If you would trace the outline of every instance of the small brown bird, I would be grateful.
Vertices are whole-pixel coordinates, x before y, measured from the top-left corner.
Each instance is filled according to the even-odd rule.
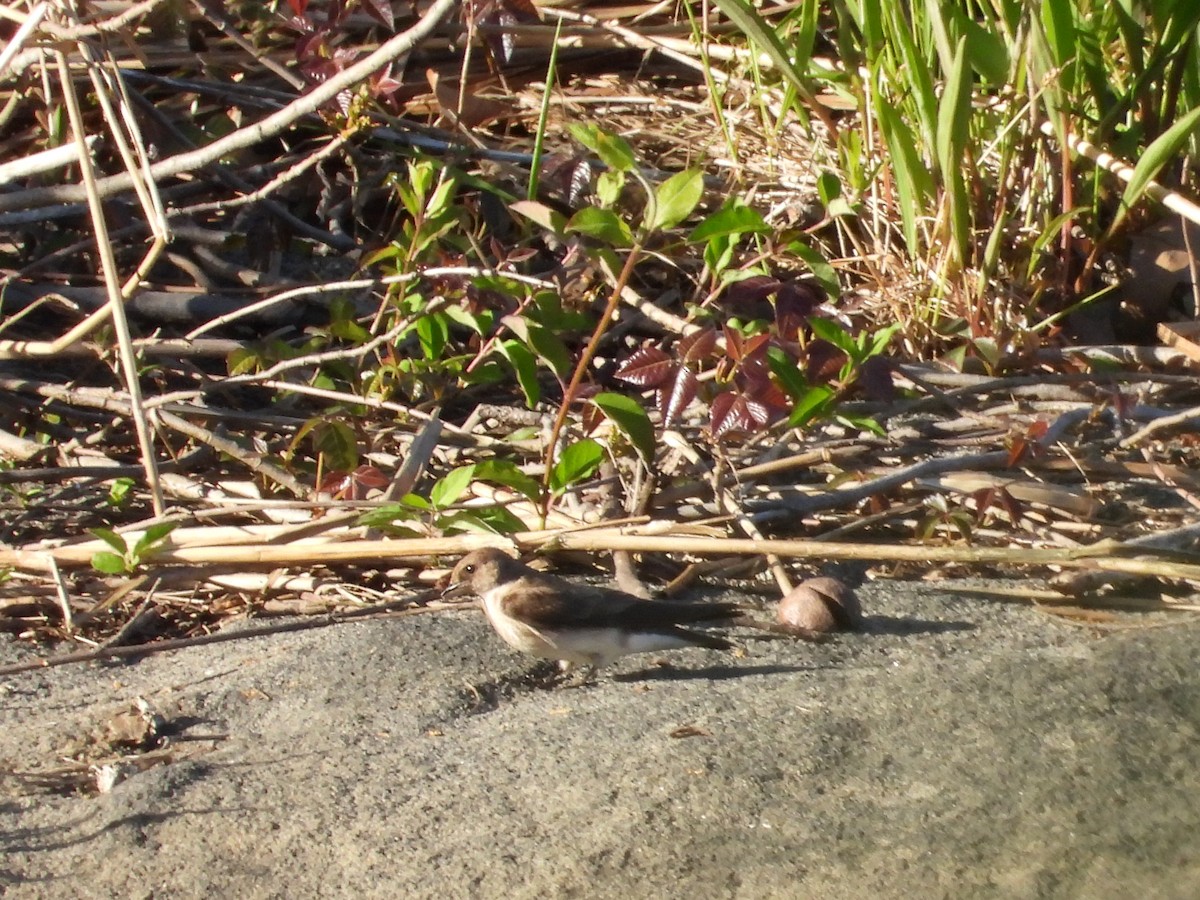
[[[488,619],[499,636],[513,648],[543,658],[558,660],[565,670],[575,665],[589,666],[587,678],[622,655],[692,647],[727,650],[733,646],[721,637],[682,628],[682,624],[724,621],[728,623],[740,615],[740,608],[730,603],[706,604],[645,600],[618,590],[578,584],[553,575],[541,573],[498,550],[489,548],[468,553],[455,567],[443,596],[472,593],[481,598]]]

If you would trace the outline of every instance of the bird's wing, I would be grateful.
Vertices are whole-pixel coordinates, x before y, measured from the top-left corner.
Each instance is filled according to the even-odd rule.
[[[575,583],[552,576],[538,574],[521,578],[503,602],[504,611],[514,618],[524,621],[534,621],[545,627],[614,627],[654,630],[685,623],[730,618],[739,614],[739,608],[732,604],[707,604],[644,600],[618,590]]]

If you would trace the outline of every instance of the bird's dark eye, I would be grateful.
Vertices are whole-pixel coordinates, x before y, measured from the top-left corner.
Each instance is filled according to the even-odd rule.
[[[465,567],[465,571],[469,574],[474,573],[476,567],[473,565],[469,565]]]

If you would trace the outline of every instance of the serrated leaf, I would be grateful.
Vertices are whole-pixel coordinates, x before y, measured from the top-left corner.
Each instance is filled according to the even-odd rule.
[[[657,230],[671,228],[683,221],[693,212],[703,195],[703,174],[697,169],[688,169],[673,175],[655,189],[651,216],[644,224],[648,230]]]
[[[575,484],[588,478],[596,472],[604,457],[604,448],[592,438],[584,438],[566,448],[551,470],[550,485],[553,494],[559,494]]]
[[[105,527],[96,527],[89,530],[91,534],[103,541],[119,553],[123,554],[127,551],[128,547],[127,543],[124,537]]]
[[[475,475],[475,464],[471,464],[454,469],[437,481],[430,490],[429,502],[436,509],[443,509],[458,501],[474,479]]]
[[[92,555],[91,564],[94,569],[105,574],[115,575],[125,573],[127,569],[125,558],[121,555],[107,551],[100,551]]]
[[[620,394],[605,392],[595,395],[591,399],[628,439],[644,460],[648,463],[653,460],[655,451],[654,428],[644,408],[635,400]]]
[[[676,352],[679,358],[685,363],[702,361],[711,357],[717,345],[718,336],[714,328],[704,328],[686,335],[680,339],[676,346]]]
[[[685,366],[679,366],[672,380],[660,388],[659,404],[665,426],[670,427],[681,415],[696,395],[699,383],[698,378],[692,370]]]
[[[561,236],[565,234],[567,220],[563,214],[539,202],[522,200],[512,203],[509,208],[512,212],[522,216],[556,235]]]
[[[385,0],[362,0],[362,5],[366,12],[382,24],[390,31],[394,31],[395,24],[393,11],[390,3]]]
[[[711,432],[714,440],[719,440],[724,436],[732,432],[749,430],[749,418],[746,411],[746,402],[744,396],[731,392],[726,392],[716,396],[712,402],[711,411]]]
[[[604,241],[614,246],[624,247],[632,244],[633,236],[630,227],[612,211],[593,207],[585,207],[572,216],[566,227],[567,232],[575,232]]]
[[[744,205],[731,205],[727,205],[706,217],[688,236],[689,242],[700,243],[719,237],[771,232],[771,228],[757,211]]]
[[[659,348],[653,347],[647,347],[637,350],[619,366],[615,373],[616,377],[642,388],[652,388],[660,386],[671,378],[678,363],[671,355]]]

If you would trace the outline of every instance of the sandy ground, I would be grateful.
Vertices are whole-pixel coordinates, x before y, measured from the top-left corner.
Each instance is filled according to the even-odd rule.
[[[744,656],[692,650],[626,659],[595,687],[537,688],[525,676],[534,664],[502,646],[476,611],[455,611],[243,640],[118,663],[77,665],[6,677],[0,684],[0,894],[16,897],[684,897],[1194,897],[1200,894],[1200,683],[1195,650],[1200,627],[1180,618],[1104,635],[1023,607],[972,598],[950,585],[879,583],[860,589],[870,630],[824,645],[746,640]],[[111,722],[140,696],[173,733],[161,764],[136,772],[105,795],[80,793],[47,776],[67,755],[96,757],[109,750]],[[0,661],[18,660],[29,650],[5,640]]]

